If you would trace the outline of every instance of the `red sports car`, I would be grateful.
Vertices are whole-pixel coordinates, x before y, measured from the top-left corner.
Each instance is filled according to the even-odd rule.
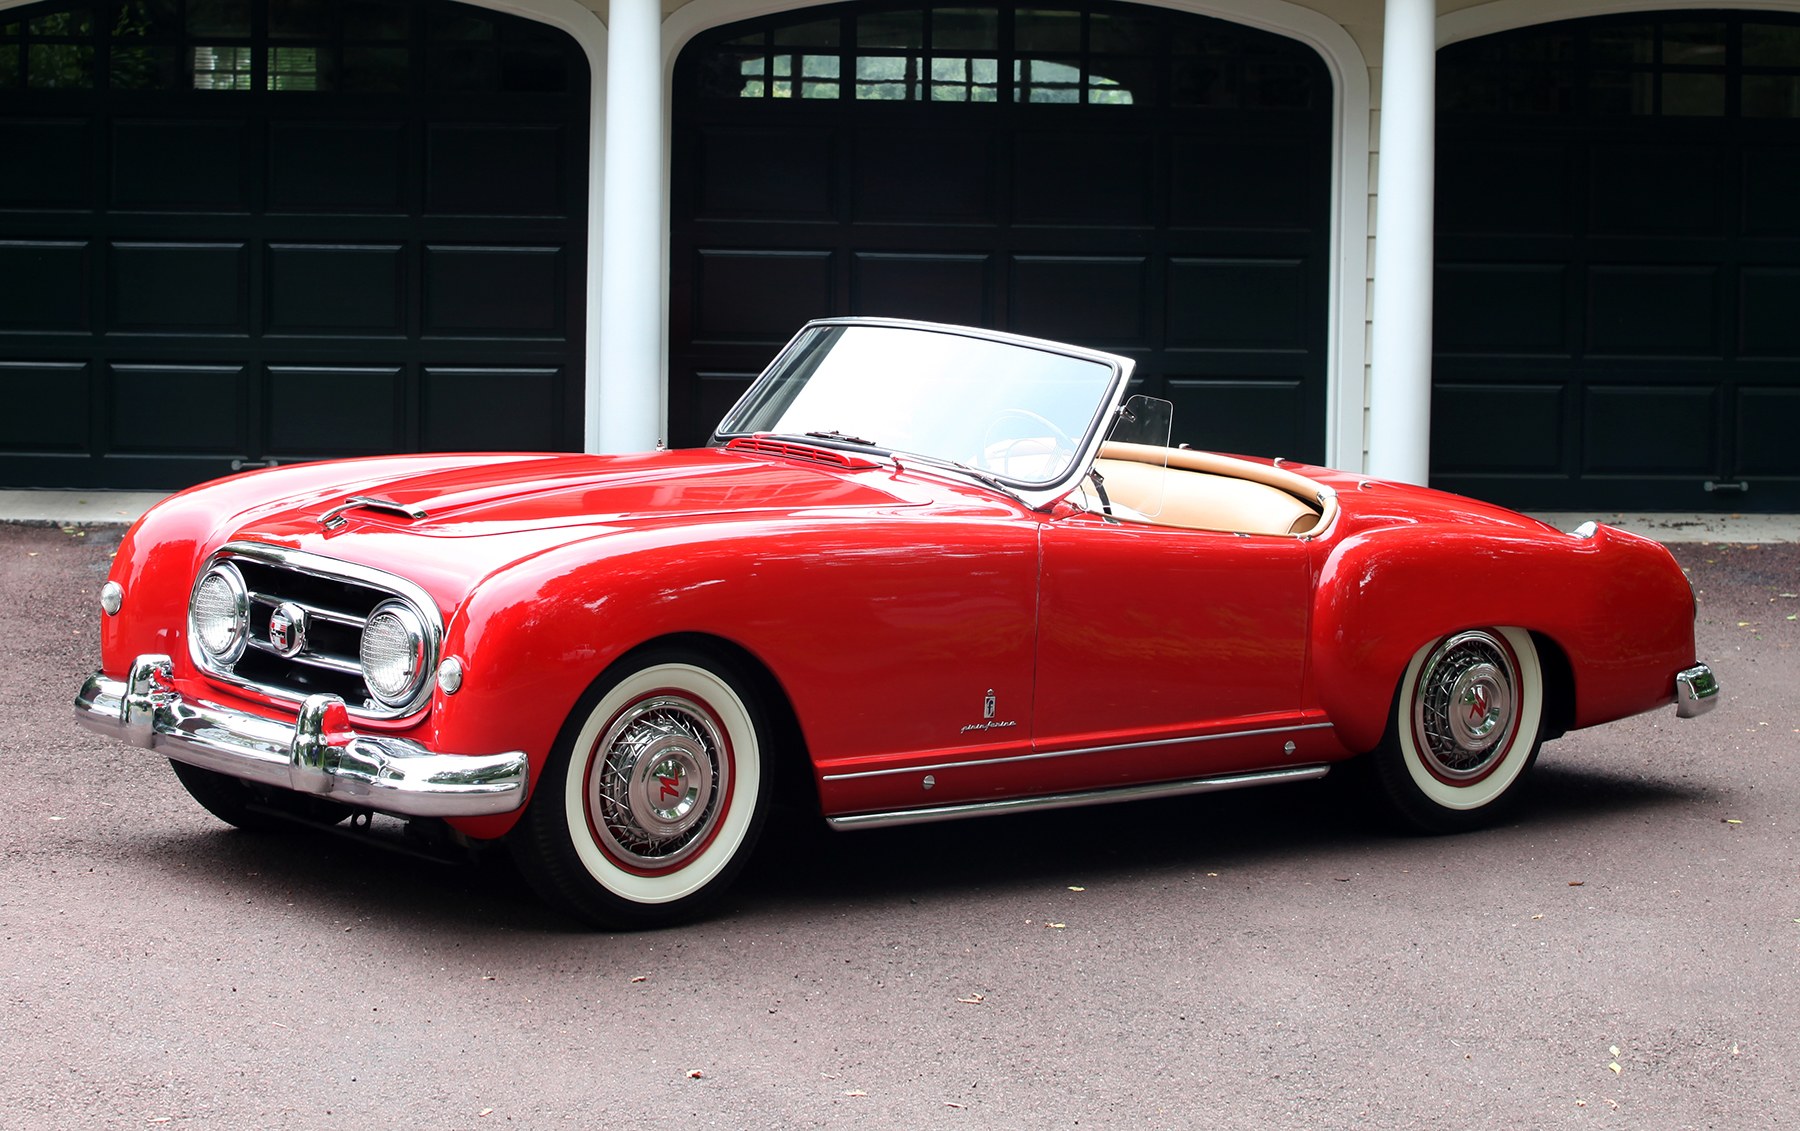
[[[1719,684],[1694,654],[1694,597],[1685,575],[1658,543],[1592,523],[1570,533],[1473,500],[1308,466],[1169,447],[1169,404],[1125,393],[1132,362],[1119,356],[981,330],[878,319],[828,319],[805,326],[726,418],[708,448],[634,455],[416,455],[298,465],[244,474],[180,493],[152,510],[128,533],[103,590],[103,664],[75,701],[82,723],[166,755],[195,799],[227,822],[249,828],[379,813],[446,825],[463,839],[503,840],[548,901],[602,926],[650,926],[696,914],[743,866],[778,791],[847,830],[1313,779],[1353,762],[1404,825],[1439,833],[1492,821],[1547,738],[1673,703],[1684,718],[1716,705]]]

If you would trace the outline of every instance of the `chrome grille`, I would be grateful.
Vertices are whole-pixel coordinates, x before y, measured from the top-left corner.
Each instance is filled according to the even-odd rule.
[[[426,673],[436,667],[443,626],[435,604],[419,587],[391,574],[297,551],[251,543],[231,543],[213,555],[205,569],[227,561],[241,574],[248,595],[247,646],[235,661],[227,665],[190,641],[189,654],[202,669],[222,680],[297,703],[312,694],[327,693],[341,697],[353,714],[374,718],[399,717],[420,709],[429,696],[431,681],[423,678],[418,695],[396,708],[379,703],[364,681],[359,655],[362,633],[371,614],[381,603],[397,599],[412,607],[426,627]],[[283,634],[270,632],[278,610],[298,615],[304,627],[304,642],[285,650],[275,641]]]

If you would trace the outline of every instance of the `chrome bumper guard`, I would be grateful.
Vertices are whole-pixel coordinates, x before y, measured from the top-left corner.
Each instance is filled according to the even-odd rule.
[[[1708,712],[1718,705],[1721,688],[1716,677],[1707,664],[1701,663],[1676,674],[1675,679],[1677,694],[1677,714],[1679,718],[1695,718]]]
[[[523,752],[476,755],[437,753],[411,740],[352,732],[344,700],[332,694],[307,697],[294,724],[200,702],[189,702],[172,689],[172,664],[167,655],[139,655],[124,682],[97,672],[86,681],[73,705],[80,724],[185,763],[262,784],[327,797],[350,804],[408,816],[473,816],[512,812],[526,801],[528,760]]]

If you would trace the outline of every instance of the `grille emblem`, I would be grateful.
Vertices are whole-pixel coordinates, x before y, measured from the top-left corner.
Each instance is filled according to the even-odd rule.
[[[305,610],[300,606],[291,602],[284,602],[272,611],[269,622],[268,639],[273,650],[284,657],[291,658],[304,649],[306,641],[307,619]]]

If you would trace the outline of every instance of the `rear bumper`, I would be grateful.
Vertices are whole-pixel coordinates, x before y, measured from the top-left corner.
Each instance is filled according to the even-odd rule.
[[[1695,718],[1708,712],[1719,704],[1721,687],[1716,677],[1707,664],[1700,663],[1676,674],[1675,679],[1677,695],[1677,714],[1679,718]]]
[[[185,763],[254,782],[402,815],[441,817],[490,815],[515,811],[525,802],[528,786],[528,763],[525,753],[457,754],[435,752],[411,740],[353,732],[343,700],[331,694],[308,697],[293,723],[186,699],[172,688],[172,665],[167,655],[139,655],[125,681],[95,673],[84,684],[74,703],[77,720],[87,727]]]

